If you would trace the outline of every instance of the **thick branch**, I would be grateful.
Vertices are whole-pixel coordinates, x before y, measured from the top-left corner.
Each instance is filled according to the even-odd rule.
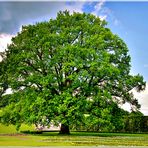
[[[33,68],[34,70],[42,74],[42,71],[41,71],[37,68],[28,60],[24,62],[28,64],[28,66],[29,66]]]

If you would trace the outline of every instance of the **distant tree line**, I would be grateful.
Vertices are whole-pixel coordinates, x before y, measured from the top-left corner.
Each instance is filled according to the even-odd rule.
[[[100,122],[96,123],[95,121],[97,120],[89,120],[91,119],[89,117],[86,117],[85,125],[84,123],[79,125],[73,126],[72,129],[78,131],[91,131],[108,132],[128,132],[133,133],[148,132],[148,116],[144,116],[142,113],[138,112],[132,112],[130,113],[126,112],[123,116],[119,116],[119,115],[112,119],[112,120],[111,124],[104,123],[104,124]]]
[[[136,115],[138,116],[129,116],[125,117],[124,122],[124,129],[120,131],[129,132],[148,132],[148,116],[140,116]]]

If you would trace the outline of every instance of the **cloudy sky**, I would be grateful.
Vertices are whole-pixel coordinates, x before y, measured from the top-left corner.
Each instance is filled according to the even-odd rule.
[[[119,35],[123,39],[127,45],[132,59],[131,62],[132,67],[131,68],[131,74],[135,75],[139,73],[139,74],[143,75],[144,79],[147,83],[147,87],[148,86],[148,6],[148,2],[124,2],[126,1],[121,2],[117,1],[115,2],[103,0],[93,1],[83,1],[79,1],[68,2],[64,1],[60,2],[61,1],[32,2],[28,1],[24,2],[19,1],[15,2],[11,1],[8,2],[0,1],[0,51],[4,51],[7,45],[7,44],[11,42],[11,37],[21,30],[21,25],[33,24],[37,22],[43,21],[47,21],[51,18],[55,18],[58,11],[63,10],[68,10],[72,13],[73,11],[78,12],[82,12],[91,13],[100,17],[108,22],[108,27],[111,28],[112,32]],[[139,93],[135,93],[135,97],[137,97],[142,106],[141,111],[146,115],[148,115],[148,88],[143,92]]]

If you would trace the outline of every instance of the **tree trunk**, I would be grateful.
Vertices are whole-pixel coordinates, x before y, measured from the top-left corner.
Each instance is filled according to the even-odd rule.
[[[70,134],[69,127],[68,125],[61,124],[60,133],[61,134]]]

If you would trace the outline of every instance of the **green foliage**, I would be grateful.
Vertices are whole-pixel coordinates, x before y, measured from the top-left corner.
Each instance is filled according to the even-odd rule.
[[[140,106],[130,91],[135,87],[138,91],[143,90],[145,86],[145,82],[143,82],[143,77],[139,75],[135,76],[130,75],[130,58],[126,44],[116,35],[111,32],[109,28],[106,28],[106,22],[90,14],[73,13],[71,16],[67,10],[63,12],[59,12],[56,19],[51,19],[47,22],[38,23],[34,25],[23,26],[22,31],[15,36],[12,40],[12,44],[8,46],[8,49],[5,54],[5,57],[1,63],[2,69],[0,80],[0,88],[4,89],[3,85],[6,81],[7,87],[12,89],[12,94],[7,95],[1,95],[3,102],[1,105],[3,107],[3,114],[1,119],[1,123],[14,124],[18,127],[23,123],[32,124],[49,125],[50,121],[54,121],[56,124],[61,123],[67,125],[74,125],[79,124],[84,121],[84,114],[89,114],[89,120],[93,120],[93,124],[98,124],[102,125],[108,124],[111,129],[113,120],[112,113],[113,111],[120,110],[118,105],[127,102],[131,104],[134,110],[138,109]]]
[[[143,126],[144,117],[142,113],[138,111],[136,112],[135,113],[134,111],[130,113],[128,117],[127,115],[124,120],[125,124],[124,130],[126,131],[133,132],[143,132],[144,130],[142,126]]]

